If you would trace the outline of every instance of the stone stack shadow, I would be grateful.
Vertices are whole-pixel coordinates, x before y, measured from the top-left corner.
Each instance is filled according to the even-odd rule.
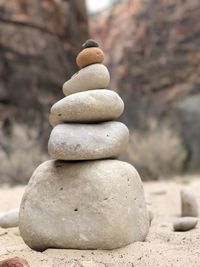
[[[36,169],[30,180],[21,203],[19,224],[21,236],[30,247],[37,250],[43,250],[50,247],[61,248],[92,249],[112,249],[121,247],[136,241],[143,241],[148,233],[149,223],[144,197],[142,182],[135,168],[127,163],[116,159],[128,144],[129,134],[128,128],[122,123],[115,120],[123,113],[124,103],[117,93],[108,89],[110,78],[109,71],[102,63],[104,59],[104,54],[95,41],[89,40],[83,45],[84,49],[77,55],[77,64],[80,68],[79,72],[72,76],[63,86],[65,97],[52,106],[49,119],[50,124],[54,127],[49,138],[48,149],[50,155],[53,159],[42,164]]]

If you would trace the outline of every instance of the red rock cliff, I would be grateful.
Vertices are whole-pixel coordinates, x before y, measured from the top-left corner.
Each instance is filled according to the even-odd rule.
[[[200,130],[200,38],[200,2],[197,0],[173,0],[155,1],[157,0],[143,1],[130,0],[128,1],[121,1],[93,18],[90,25],[91,35],[99,41],[105,49],[107,53],[107,64],[111,71],[111,78],[112,84],[119,92],[126,104],[126,109],[123,119],[130,126],[138,128],[144,128],[149,118],[154,117],[160,120],[169,119],[174,127],[178,128],[182,136],[188,150],[189,164],[192,168],[199,168],[200,164],[200,140],[199,136]]]

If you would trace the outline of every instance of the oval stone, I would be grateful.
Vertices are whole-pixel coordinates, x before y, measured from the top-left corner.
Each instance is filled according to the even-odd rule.
[[[77,65],[81,68],[83,68],[91,64],[102,63],[104,60],[104,54],[102,50],[98,47],[90,47],[82,50],[77,56],[76,61]]]
[[[144,197],[142,182],[135,168],[128,163],[116,160],[106,160],[75,162],[55,161],[51,160],[41,164],[34,172],[28,184],[21,203],[19,219],[19,225],[20,233],[26,244],[33,249],[42,251],[48,248],[101,249],[112,249],[122,247],[136,241],[143,241],[148,233],[149,225],[149,220]]]
[[[187,231],[193,229],[197,225],[198,221],[198,219],[193,217],[181,217],[176,219],[173,225],[174,231]]]
[[[51,125],[54,126],[61,123],[66,122],[93,122],[106,121],[113,120],[119,117],[123,112],[124,108],[124,104],[122,100],[118,94],[113,91],[103,89],[99,90],[93,90],[82,92],[76,93],[68,96],[62,99],[56,103],[52,106],[50,115],[49,120]]]
[[[110,81],[110,77],[108,69],[102,64],[92,64],[82,69],[71,77],[71,79],[65,82],[63,86],[63,92],[66,96],[75,93],[88,90],[99,89],[103,89],[108,88],[109,83]]]
[[[0,213],[0,227],[5,228],[17,227],[18,225],[19,209],[20,208],[15,208],[3,213]]]
[[[89,160],[107,158],[115,158],[119,156],[121,152],[125,149],[128,142],[129,136],[129,130],[123,123],[119,122],[111,121],[113,122],[107,122],[95,124],[62,124],[58,125],[52,130],[49,141],[48,146],[48,150],[50,155],[53,159],[68,160]]]
[[[181,191],[181,215],[182,217],[186,216],[193,217],[198,217],[198,205],[197,200],[191,188],[189,187],[183,187]]]

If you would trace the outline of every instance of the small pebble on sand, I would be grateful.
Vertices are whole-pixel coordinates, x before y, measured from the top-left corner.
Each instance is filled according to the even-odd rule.
[[[153,219],[154,216],[152,211],[150,210],[148,210],[149,220],[149,222],[150,226]]]
[[[181,191],[181,216],[183,217],[187,216],[194,217],[198,217],[198,204],[195,196],[191,188],[189,187],[184,187]]]
[[[174,221],[173,225],[174,231],[187,231],[193,229],[197,224],[198,223],[198,219],[193,217],[180,217],[182,218],[178,218]]]
[[[18,226],[19,214],[19,208],[14,208],[16,209],[12,209],[6,212],[0,214],[0,227],[5,228],[17,227]]]

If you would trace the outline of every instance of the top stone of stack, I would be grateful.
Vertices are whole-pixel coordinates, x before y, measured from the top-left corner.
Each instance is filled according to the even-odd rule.
[[[94,47],[99,47],[98,43],[94,40],[93,39],[89,39],[85,41],[85,44],[84,42],[82,46],[83,48]]]

